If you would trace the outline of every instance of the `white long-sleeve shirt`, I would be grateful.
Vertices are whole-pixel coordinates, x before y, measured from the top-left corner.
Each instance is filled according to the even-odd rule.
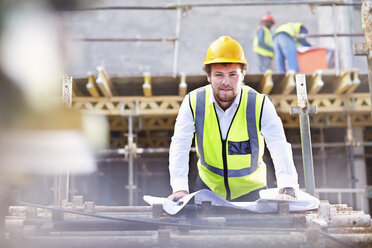
[[[298,183],[298,176],[294,164],[292,154],[291,145],[287,142],[281,120],[277,114],[275,108],[269,98],[265,96],[263,107],[261,121],[261,131],[273,161],[276,175],[278,188],[287,187],[299,188]],[[195,130],[192,111],[189,102],[189,97],[187,94],[182,103],[176,120],[174,134],[171,141],[169,160],[170,182],[173,192],[184,190],[189,191],[188,183],[189,161],[189,154]],[[227,133],[235,113],[238,107],[241,91],[240,91],[230,107],[224,111],[218,104],[215,99],[213,94],[210,93],[209,104],[215,103],[215,107],[219,120],[222,138],[226,139]]]

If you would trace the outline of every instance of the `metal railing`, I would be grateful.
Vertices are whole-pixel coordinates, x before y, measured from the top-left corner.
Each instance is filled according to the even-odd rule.
[[[316,197],[320,199],[320,194],[336,194],[337,196],[337,202],[338,204],[342,204],[343,199],[342,194],[355,194],[359,197],[356,198],[360,198],[360,206],[362,211],[366,213],[370,212],[366,205],[366,201],[370,196],[369,191],[371,190],[371,186],[367,186],[363,188],[317,188],[315,189],[315,193]],[[326,196],[327,199],[330,196]]]

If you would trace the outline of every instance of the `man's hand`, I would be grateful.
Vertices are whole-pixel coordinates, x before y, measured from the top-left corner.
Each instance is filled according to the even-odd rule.
[[[188,194],[188,192],[184,190],[179,191],[175,192],[174,193],[167,197],[167,199],[174,201],[177,201]]]
[[[279,190],[279,196],[278,194],[277,199],[287,200],[291,200],[296,199],[296,196],[295,189],[291,187],[284,187]]]

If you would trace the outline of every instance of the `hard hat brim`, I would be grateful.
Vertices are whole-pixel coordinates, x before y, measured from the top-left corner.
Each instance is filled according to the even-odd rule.
[[[247,59],[246,58],[243,60],[237,60],[225,59],[217,58],[212,60],[206,59],[204,59],[204,63],[205,65],[209,64],[224,63],[236,63],[245,64],[247,63]]]

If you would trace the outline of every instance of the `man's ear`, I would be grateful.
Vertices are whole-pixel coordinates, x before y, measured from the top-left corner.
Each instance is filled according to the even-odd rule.
[[[207,80],[210,84],[211,82],[211,75],[209,74],[207,74]]]

